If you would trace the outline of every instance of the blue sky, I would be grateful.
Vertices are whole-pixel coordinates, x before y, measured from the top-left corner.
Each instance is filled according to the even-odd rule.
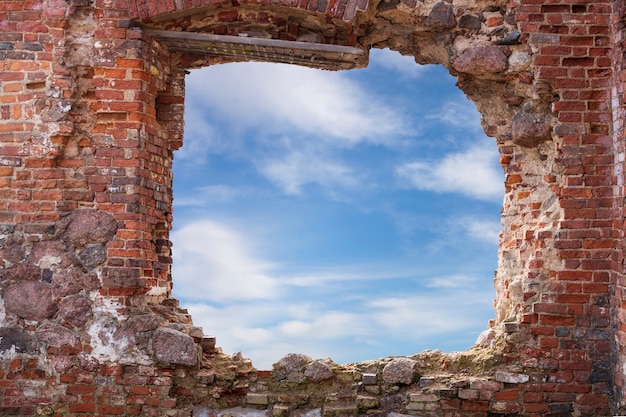
[[[493,316],[493,272],[497,265],[497,244],[504,187],[495,140],[483,134],[475,107],[454,84],[456,80],[441,66],[417,66],[413,60],[388,50],[372,50],[368,69],[334,72],[278,64],[246,63],[220,65],[193,71],[187,78],[185,144],[174,156],[173,293],[192,314],[196,324],[215,337],[226,353],[242,352],[260,369],[268,369],[285,354],[295,352],[346,363],[394,355],[408,355],[427,349],[452,351],[468,349]]]

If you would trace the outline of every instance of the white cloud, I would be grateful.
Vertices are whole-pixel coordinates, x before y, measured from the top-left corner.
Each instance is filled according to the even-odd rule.
[[[395,72],[406,78],[416,78],[421,76],[425,71],[426,67],[416,63],[414,57],[410,56],[404,56],[397,52],[387,48],[383,49],[372,49],[370,52],[370,66],[379,67]]]
[[[251,357],[255,366],[261,369],[270,369],[272,364],[288,353],[303,353],[316,358],[330,357],[339,362],[370,359],[393,354],[414,354],[426,348],[439,348],[443,335],[453,335],[473,340],[488,323],[484,311],[489,310],[493,295],[484,291],[469,290],[463,284],[438,293],[417,288],[415,293],[408,293],[401,297],[378,296],[369,294],[345,303],[335,299],[330,305],[324,300],[312,300],[304,301],[295,294],[286,295],[270,302],[258,301],[231,304],[219,309],[201,303],[185,304],[194,318],[194,323],[202,327],[206,334],[217,335],[217,344],[227,353],[241,351],[245,357]],[[389,344],[390,339],[394,341],[395,347]],[[467,338],[466,332],[473,333]]]
[[[241,197],[250,198],[261,198],[262,192],[252,187],[238,187],[222,184],[214,184],[192,189],[191,191],[181,195],[177,193],[174,201],[175,207],[181,207],[185,206],[190,207],[205,207],[208,205],[218,203],[228,203]]]
[[[267,159],[259,164],[259,171],[280,188],[286,195],[301,195],[302,187],[308,184],[318,184],[326,188],[333,188],[337,187],[346,188],[355,186],[356,182],[353,171],[342,163],[333,161],[329,156],[325,158],[306,151],[292,151],[287,154],[275,159]]]
[[[407,338],[415,340],[444,333],[452,334],[457,331],[462,331],[466,328],[475,327],[481,324],[476,321],[481,319],[471,312],[479,310],[492,301],[492,297],[484,292],[472,291],[453,291],[449,289],[447,293],[429,294],[409,294],[405,297],[399,297],[381,298],[373,300],[368,304],[374,311],[369,319],[377,323],[382,328],[405,332],[410,328],[410,333]]]
[[[210,122],[204,118],[202,112],[196,107],[192,105],[185,106],[185,129],[183,141],[183,146],[174,153],[175,159],[183,160],[188,164],[200,164],[205,162],[208,155],[218,149],[220,138],[218,133]]]
[[[176,278],[176,293],[178,297],[194,300],[208,300],[222,302],[245,299],[271,299],[277,297],[279,289],[277,280],[270,276],[271,264],[255,256],[241,234],[222,225],[206,219],[191,222],[173,231],[171,237],[173,244],[173,273]]]
[[[473,276],[464,275],[458,274],[460,275],[453,275],[441,277],[430,278],[427,283],[426,286],[430,288],[470,288],[474,286],[477,280],[477,278]]]
[[[480,124],[480,114],[477,112],[475,104],[469,100],[459,100],[455,101],[450,101],[446,102],[439,108],[437,112],[426,117],[432,119],[444,124],[465,130],[469,129],[473,131],[478,131],[482,132],[482,128]]]
[[[465,232],[469,238],[492,244],[497,244],[502,227],[501,222],[468,217],[458,219],[457,223]]]
[[[502,200],[504,191],[503,174],[497,163],[498,153],[495,145],[490,146],[480,145],[469,148],[466,152],[449,154],[436,163],[419,161],[406,163],[396,168],[396,175],[408,185],[424,191],[460,193],[469,197],[491,201]]]
[[[398,114],[364,91],[358,85],[341,74],[282,64],[254,63],[239,63],[213,66],[192,72],[187,78],[187,106],[200,106],[234,126],[259,128],[268,133],[281,133],[295,131],[314,135],[337,146],[348,146],[365,141],[371,143],[390,144],[397,140],[395,136],[406,131],[405,123]]]

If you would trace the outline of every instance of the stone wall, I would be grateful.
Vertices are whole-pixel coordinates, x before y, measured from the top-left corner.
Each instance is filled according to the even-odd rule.
[[[0,5],[0,415],[283,416],[383,415],[388,416],[599,416],[626,412],[625,391],[626,317],[623,306],[624,133],[626,76],[623,57],[626,38],[623,2],[567,0],[542,1],[322,0],[230,2],[203,0],[72,0],[4,1]],[[485,132],[496,140],[506,178],[496,286],[495,317],[472,350],[454,354],[426,352],[409,357],[342,365],[289,353],[269,371],[256,370],[247,358],[222,353],[171,296],[170,245],[173,152],[183,144],[184,70],[247,58],[242,54],[220,56],[164,40],[159,31],[223,36],[244,34],[283,41],[281,47],[296,47],[301,40],[325,46],[394,49],[423,63],[443,64],[458,80],[458,86],[477,104]],[[366,65],[361,57],[349,65]]]

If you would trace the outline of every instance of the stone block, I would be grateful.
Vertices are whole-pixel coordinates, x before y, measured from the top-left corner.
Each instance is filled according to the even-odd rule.
[[[482,74],[498,72],[506,70],[508,65],[508,58],[504,52],[498,46],[479,46],[465,50],[461,55],[454,60],[453,66],[457,71],[472,74]]]
[[[41,321],[50,317],[56,312],[57,306],[52,296],[52,286],[38,281],[28,281],[15,284],[6,289],[3,295],[6,312],[28,320]]]
[[[403,384],[407,385],[411,384],[414,380],[416,373],[417,361],[407,358],[395,358],[383,368],[383,381],[387,384]]]
[[[269,399],[267,394],[263,393],[247,393],[246,398],[246,402],[248,405],[263,406],[267,406],[269,403]]]
[[[285,405],[275,405],[272,409],[272,416],[275,417],[288,417],[289,415],[290,407]]]
[[[365,385],[376,385],[377,383],[377,374],[371,373],[364,373],[362,376],[362,383]]]
[[[529,381],[529,376],[524,374],[509,372],[497,371],[495,377],[496,381],[507,383],[522,384]]]
[[[192,366],[196,364],[198,360],[198,355],[194,341],[191,337],[174,329],[162,328],[154,331],[152,346],[155,356],[159,361],[172,364],[178,364]]]
[[[322,360],[315,360],[308,366],[304,374],[306,378],[313,382],[318,382],[330,379],[334,377],[333,371],[330,365],[326,361]]]
[[[479,391],[474,389],[460,389],[458,393],[458,397],[462,399],[472,400],[477,399],[479,395]]]
[[[432,402],[437,401],[440,399],[438,395],[434,394],[414,393],[410,393],[409,398],[410,402]]]

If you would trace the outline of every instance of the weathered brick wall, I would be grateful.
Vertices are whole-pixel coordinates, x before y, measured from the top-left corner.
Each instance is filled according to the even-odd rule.
[[[626,353],[623,272],[624,131],[626,78],[623,59],[626,36],[623,1],[549,1],[358,1],[240,2],[120,0],[36,1],[0,1],[0,401],[0,415],[236,415],[256,411],[263,415],[418,415],[422,416],[565,415],[598,416],[624,411],[624,357]],[[145,28],[232,35],[256,30],[287,42],[308,37],[321,43],[394,49],[415,56],[418,62],[443,64],[458,78],[459,87],[478,104],[486,133],[496,138],[507,180],[496,284],[495,319],[473,349],[453,356],[431,352],[344,366],[289,354],[271,371],[256,371],[247,359],[223,354],[171,297],[170,244],[173,151],[183,144],[184,69],[226,60],[171,47],[148,35]]]
[[[624,21],[626,14],[626,7],[623,2],[613,2],[613,14],[611,20],[611,39],[615,49],[612,54],[614,72],[610,91],[611,103],[614,162],[613,171],[614,178],[613,235],[616,240],[616,255],[614,259],[616,267],[612,274],[611,285],[611,305],[613,322],[611,370],[614,377],[613,388],[617,404],[621,410],[626,409],[626,337],[626,319],[623,300],[626,294],[624,286],[624,241],[626,237],[624,233],[624,200],[626,193],[624,182],[626,155],[626,66],[624,59],[626,51],[626,28]]]

